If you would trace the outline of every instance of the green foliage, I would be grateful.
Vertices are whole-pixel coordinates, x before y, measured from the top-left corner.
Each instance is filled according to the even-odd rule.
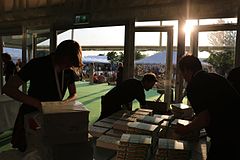
[[[123,62],[124,58],[124,53],[122,52],[116,53],[118,52],[112,51],[107,53],[107,58],[110,62],[112,64],[117,64],[117,62]],[[135,58],[136,60],[141,59],[146,57],[146,55],[141,53],[142,52],[138,51],[136,52],[135,53]]]
[[[138,51],[134,54],[136,54],[135,57],[136,60],[142,59],[146,57],[146,55],[141,53],[142,52]]]
[[[233,66],[234,59],[234,55],[232,51],[228,51],[224,50],[225,51],[216,51],[212,52],[208,58],[207,57],[206,62],[207,62],[211,64],[212,64],[216,71],[218,73],[224,76],[226,75]]]
[[[226,75],[233,66],[234,62],[234,49],[227,49],[223,50],[217,51],[212,51],[212,52],[209,57],[206,61],[207,62],[211,64],[212,64],[216,71],[218,73],[224,76]],[[213,46],[224,47],[230,47],[234,48],[234,47],[236,43],[236,36],[237,32],[235,31],[218,31],[216,32],[210,32],[208,36],[208,39],[211,45],[212,44]],[[218,24],[223,24],[224,22],[224,20],[220,20],[219,19]]]
[[[119,61],[119,57],[117,53],[118,52],[112,51],[107,53],[107,58],[110,62],[112,64],[117,63]]]
[[[122,52],[118,53],[120,54],[119,57],[119,62],[123,62],[124,57],[124,53]]]

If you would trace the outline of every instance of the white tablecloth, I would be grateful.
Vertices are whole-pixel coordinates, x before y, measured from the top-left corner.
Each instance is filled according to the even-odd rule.
[[[0,132],[2,132],[9,129],[13,128],[18,111],[21,104],[20,102],[16,101],[9,97],[5,95],[0,95]]]

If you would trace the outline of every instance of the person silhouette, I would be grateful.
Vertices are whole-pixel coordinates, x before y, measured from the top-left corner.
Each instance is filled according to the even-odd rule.
[[[23,66],[19,72],[13,76],[9,78],[8,82],[3,86],[3,93],[16,100],[22,102],[22,104],[19,110],[15,123],[13,131],[11,143],[12,143],[12,147],[24,152],[27,147],[24,125],[24,115],[32,112],[36,112],[41,110],[42,106],[41,102],[50,101],[62,101],[66,102],[70,101],[75,100],[77,96],[75,82],[74,68],[82,68],[82,51],[80,45],[76,41],[70,40],[65,40],[59,44],[54,52],[49,55],[42,57],[31,59],[27,64]],[[19,90],[19,87],[27,82],[30,82],[28,89],[27,94]],[[70,95],[64,100],[63,100],[65,93],[68,89]]]
[[[238,118],[238,112],[234,111],[237,106],[239,102],[240,96],[237,92],[228,81],[222,76],[215,73],[208,73],[202,69],[202,65],[199,59],[191,55],[188,55],[181,58],[178,65],[180,70],[183,77],[186,81],[187,85],[186,89],[187,97],[195,113],[194,118],[190,124],[184,126],[180,124],[176,126],[175,131],[180,134],[184,135],[193,131],[199,131],[204,128],[206,129],[207,135],[211,139],[210,143],[211,143],[207,156],[207,160],[228,159],[234,159],[238,156],[239,148],[239,144],[237,140],[239,135]]]
[[[16,71],[16,66],[12,60],[12,59],[11,55],[7,53],[3,53],[2,56],[3,64],[4,62],[3,69],[3,73],[5,76],[5,82],[7,82],[9,80],[10,76],[14,76],[15,75],[17,70]]]
[[[123,63],[121,62],[118,63],[117,75],[116,82],[116,86],[118,86],[122,83],[123,79]]]

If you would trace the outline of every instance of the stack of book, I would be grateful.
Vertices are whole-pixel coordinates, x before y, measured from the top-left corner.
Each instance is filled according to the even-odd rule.
[[[192,118],[194,114],[192,107],[188,105],[181,103],[177,103],[175,104],[171,104],[171,109],[176,119],[177,118],[181,119],[185,119],[189,120],[192,119]]]
[[[119,160],[145,160],[149,159],[151,153],[150,152],[150,148],[152,139],[151,136],[144,135],[130,134],[123,134],[121,137],[119,146],[119,150],[117,151],[117,155],[116,159]]]
[[[105,122],[101,120],[96,122],[92,125],[100,127],[105,128],[111,129],[113,126],[113,124],[111,123]]]
[[[136,121],[137,118],[131,115],[126,115],[122,117],[118,120],[129,121],[127,122],[132,122]]]
[[[177,134],[175,131],[176,126],[179,124],[183,125],[187,125],[192,122],[188,120],[179,119],[175,119],[172,121],[165,121],[160,125],[161,129],[159,135],[159,137],[164,138],[169,138],[177,140],[182,140],[195,141],[199,140],[200,131],[197,130],[184,135]]]
[[[105,118],[99,121],[103,122],[113,124],[116,120],[108,118]]]
[[[135,114],[148,115],[153,115],[153,110],[152,109],[148,109],[140,108],[135,111],[134,112]]]
[[[165,120],[165,121],[169,121],[173,119],[174,117],[174,115],[168,115],[158,114],[154,114],[153,117],[161,118]]]
[[[150,116],[141,116],[137,118],[137,121],[140,122],[151,124],[160,125],[164,120],[165,119],[161,118]]]
[[[114,113],[108,117],[107,118],[116,120],[119,119],[124,116],[131,115],[131,112],[126,110],[121,110],[119,111]]]
[[[97,126],[90,125],[92,126],[89,126],[89,133],[94,137],[99,137],[106,133],[109,129],[110,128],[106,128]]]
[[[104,149],[117,150],[115,151],[119,150],[119,144],[120,138],[116,137],[114,137],[107,135],[103,135],[99,137],[96,142],[96,146],[99,147],[106,148]]]
[[[111,129],[104,134],[107,135],[114,137],[119,137],[120,138],[124,132],[125,131],[113,129]]]
[[[113,125],[113,129],[124,131],[126,131],[128,127],[128,123],[130,123],[130,122],[122,120],[117,120]]]
[[[141,111],[148,112],[151,114],[149,115],[153,115],[153,110],[151,109],[140,108],[137,110]]]
[[[158,148],[155,156],[155,160],[161,160],[165,159],[170,160],[186,160],[190,158],[191,157],[191,153],[190,148],[187,142],[186,141],[182,141],[170,139],[166,139],[160,138],[158,142]]]
[[[126,133],[131,134],[133,134],[148,135],[152,137],[151,147],[151,151],[154,153],[155,152],[158,141],[159,135],[159,131],[160,129],[158,125],[149,124],[140,122],[129,122],[128,124],[128,128],[126,132]]]

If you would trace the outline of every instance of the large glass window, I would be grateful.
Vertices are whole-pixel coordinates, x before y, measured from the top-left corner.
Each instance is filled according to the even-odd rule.
[[[168,38],[173,39],[173,35],[175,34],[174,29],[175,31],[175,26],[173,26],[173,32],[172,37],[168,37],[168,30],[163,26],[170,26],[175,22],[169,23],[165,22],[161,24],[159,23],[159,32],[156,31],[156,27],[153,32],[151,29],[151,27],[142,25],[135,25],[144,29],[148,29],[149,31],[140,32],[142,31],[135,32],[135,78],[142,78],[145,73],[152,72],[156,74],[158,81],[154,89],[159,90],[159,95],[155,95],[149,98],[149,100],[166,101],[164,102],[171,103],[171,100],[164,97],[164,92],[170,88],[170,90],[174,90],[174,86],[175,82],[174,81],[175,77],[173,71],[176,64],[176,51],[174,51],[172,57],[167,52],[167,45]],[[167,58],[171,57],[173,65],[167,67]],[[171,76],[169,80],[168,76],[169,72]],[[173,44],[172,43],[170,47],[173,48]],[[172,97],[174,92],[170,93]],[[157,91],[151,90],[155,92]]]

